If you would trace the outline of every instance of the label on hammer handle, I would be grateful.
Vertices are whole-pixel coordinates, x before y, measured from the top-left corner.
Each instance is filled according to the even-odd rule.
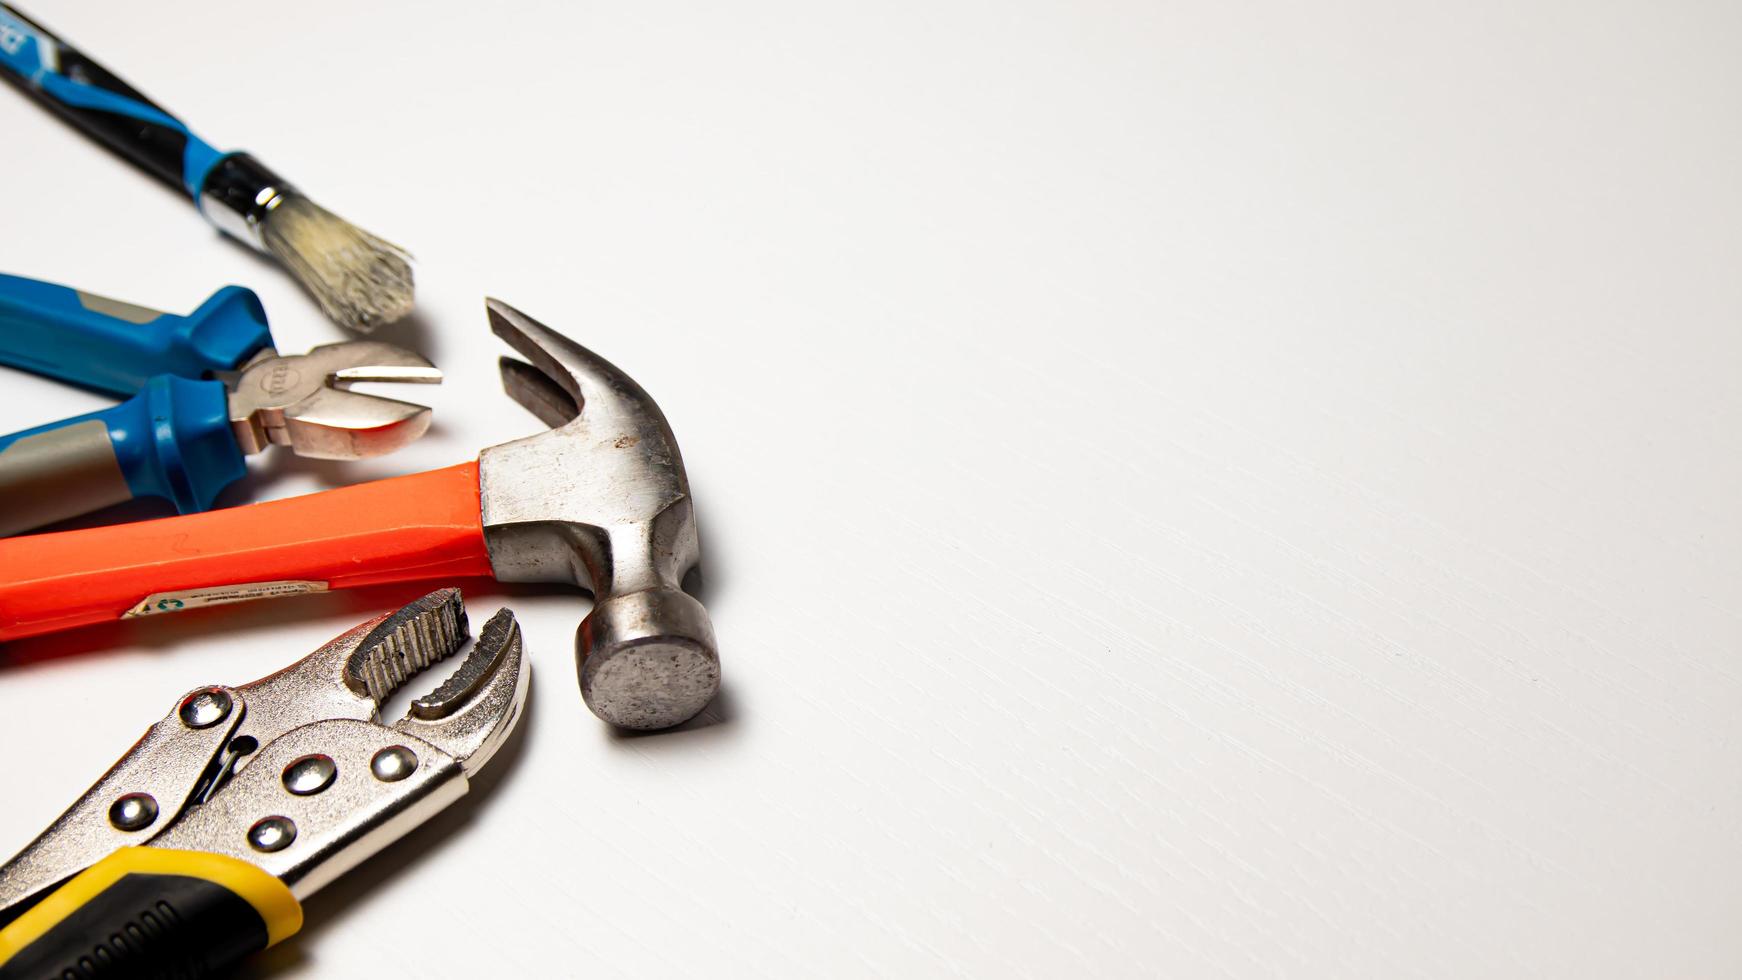
[[[307,593],[328,591],[328,583],[323,581],[283,580],[154,593],[147,596],[123,614],[123,619],[155,615],[208,606]]]

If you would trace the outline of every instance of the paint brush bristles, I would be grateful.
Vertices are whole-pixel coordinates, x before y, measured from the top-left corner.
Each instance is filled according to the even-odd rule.
[[[262,244],[315,298],[326,315],[343,327],[365,332],[408,315],[414,303],[414,280],[407,252],[353,225],[292,190],[265,215],[258,226]]]

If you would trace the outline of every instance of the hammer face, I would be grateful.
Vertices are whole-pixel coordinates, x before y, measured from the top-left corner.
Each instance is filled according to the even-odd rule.
[[[595,713],[618,726],[653,729],[681,723],[702,709],[718,688],[718,654],[705,610],[678,585],[700,555],[687,481],[675,439],[657,405],[631,378],[592,352],[493,299],[488,305],[493,330],[531,362],[505,362],[504,379],[510,390],[547,420],[561,415],[554,407],[567,403],[579,407],[575,417],[544,433],[485,450],[480,457],[480,501],[485,540],[495,576],[500,581],[571,582],[594,593],[595,606],[576,638],[583,696]]]
[[[707,705],[719,688],[719,665],[711,623],[699,601],[677,589],[653,589],[601,599],[582,623],[577,634],[577,665],[584,700],[595,714],[620,727],[649,730],[670,727],[690,719]]]

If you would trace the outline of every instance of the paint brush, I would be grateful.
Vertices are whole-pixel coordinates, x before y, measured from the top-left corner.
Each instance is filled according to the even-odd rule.
[[[354,226],[321,207],[247,153],[219,151],[135,89],[9,5],[0,2],[0,73],[63,119],[161,181],[190,196],[207,219],[221,231],[276,259],[313,295],[327,316],[342,326],[363,332],[405,316],[412,308],[414,288],[409,256],[403,249]]]

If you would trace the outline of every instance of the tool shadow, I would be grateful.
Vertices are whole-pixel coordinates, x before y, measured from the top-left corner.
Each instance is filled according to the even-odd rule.
[[[446,848],[465,845],[466,836],[477,833],[481,815],[503,797],[514,780],[521,778],[522,758],[529,741],[536,698],[529,698],[518,728],[496,759],[473,779],[466,797],[365,861],[303,904],[304,924],[301,932],[286,942],[248,960],[236,975],[247,980],[273,980],[295,973],[316,974],[333,966],[322,962],[324,934],[330,929],[345,929],[355,925],[342,923],[365,903],[378,898],[385,884],[417,863],[426,862]],[[728,685],[700,715],[683,725],[658,732],[630,732],[606,727],[613,741],[650,739],[708,730],[710,739],[723,736],[739,713]],[[675,748],[688,740],[680,738],[665,743]],[[656,743],[642,743],[636,747],[644,751]]]
[[[305,290],[300,290],[306,306],[296,311],[276,307],[270,312],[275,326],[274,333],[282,349],[301,351],[318,344],[333,343],[345,340],[366,339],[394,344],[422,353],[434,361],[439,357],[438,343],[441,333],[433,329],[422,308],[418,307],[401,319],[380,325],[371,331],[357,331],[336,326],[323,315],[314,297]],[[236,250],[243,260],[255,262],[259,269],[275,277],[284,273],[277,259],[253,248]],[[315,325],[320,335],[307,341],[302,340],[304,322]]]
[[[322,969],[319,960],[322,934],[380,890],[383,883],[404,872],[406,868],[464,840],[479,815],[506,794],[506,787],[519,777],[536,701],[529,697],[515,731],[490,763],[470,780],[468,792],[461,799],[371,857],[303,903],[304,921],[302,930],[291,939],[248,960],[234,976],[248,980],[265,980],[284,976],[293,970]]]

